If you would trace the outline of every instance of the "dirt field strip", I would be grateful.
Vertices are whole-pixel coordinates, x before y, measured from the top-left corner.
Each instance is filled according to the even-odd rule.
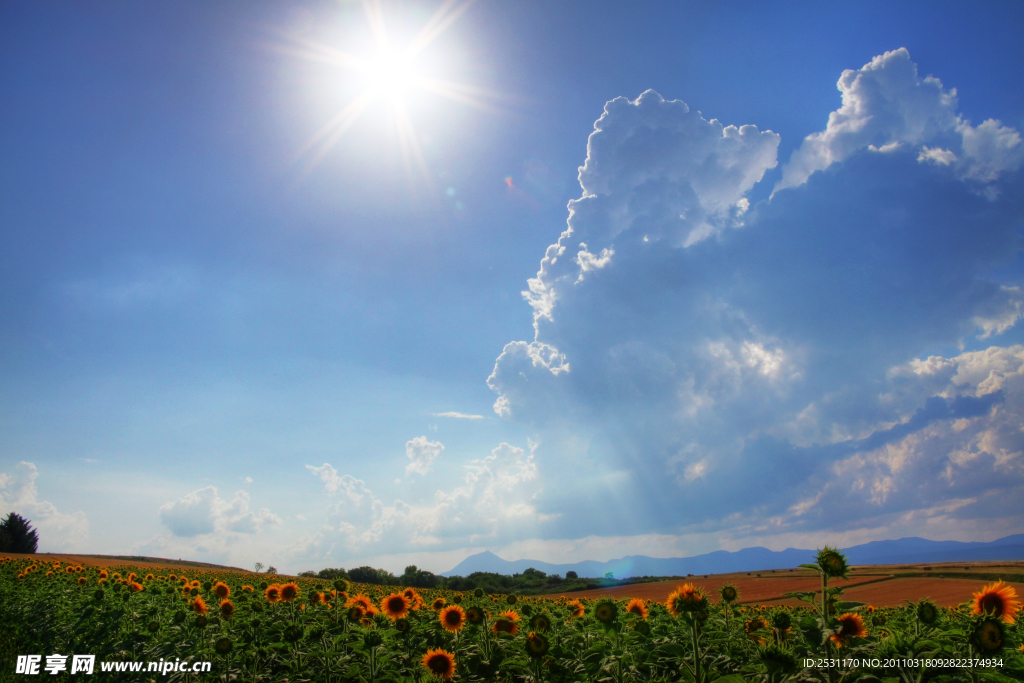
[[[923,578],[896,578],[882,583],[864,584],[850,588],[843,594],[843,599],[850,601],[863,602],[879,607],[893,607],[907,604],[907,600],[916,602],[926,598],[933,600],[939,606],[952,607],[972,599],[972,593],[979,591],[988,581],[965,579],[942,579],[927,577]],[[765,604],[796,606],[802,602],[792,599],[767,600]],[[1019,595],[1024,595],[1024,583],[1010,583],[1016,590]]]
[[[664,602],[669,594],[685,583],[691,583],[706,590],[711,600],[717,601],[719,588],[729,582],[738,589],[740,604],[747,604],[780,599],[787,592],[820,591],[820,579],[813,577],[724,577],[712,576],[707,579],[694,577],[669,581],[634,584],[601,589],[550,594],[544,597],[591,598],[609,597],[616,598],[636,598]],[[891,575],[874,575],[854,576],[849,580],[832,580],[829,585],[847,588],[864,584],[881,582],[891,580]]]

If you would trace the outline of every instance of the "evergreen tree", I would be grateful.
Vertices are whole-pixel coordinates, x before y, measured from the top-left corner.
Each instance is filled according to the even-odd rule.
[[[38,542],[38,534],[31,526],[29,522],[14,512],[10,512],[8,516],[0,523],[0,552],[8,552],[30,554],[37,552]]]

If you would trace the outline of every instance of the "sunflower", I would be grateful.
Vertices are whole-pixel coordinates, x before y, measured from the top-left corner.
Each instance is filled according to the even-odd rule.
[[[281,587],[276,584],[270,584],[265,591],[265,596],[268,602],[272,604],[279,602],[281,599]]]
[[[816,555],[816,563],[821,573],[830,578],[846,578],[848,574],[849,570],[846,557],[836,549],[826,546]]]
[[[226,637],[222,637],[216,641],[214,648],[216,653],[223,656],[231,652],[233,648],[233,641]]]
[[[632,599],[627,605],[625,609],[626,613],[630,613],[638,615],[642,619],[646,619],[648,615],[648,609],[642,599]]]
[[[474,596],[478,598],[482,597],[484,593],[482,589],[477,587],[474,591]]]
[[[145,580],[147,581],[151,581],[155,579],[155,576],[151,573],[150,573],[146,575]]]
[[[309,603],[314,606],[328,603],[326,595],[322,592],[317,591],[310,594]]]
[[[219,609],[221,616],[227,619],[231,618],[235,611],[235,607],[233,603],[230,599],[225,599],[221,601]]]
[[[214,592],[217,596],[222,599],[227,599],[230,595],[231,591],[229,586],[222,582],[218,581],[213,588]]]
[[[243,585],[241,590],[246,593],[252,593],[254,592],[254,588],[252,586],[248,585]]]
[[[1022,605],[1017,599],[1017,594],[1014,588],[1001,580],[986,586],[979,592],[973,594],[973,615],[990,615],[1010,624],[1015,623],[1015,617]]]
[[[518,631],[518,622],[521,620],[519,614],[513,610],[506,610],[498,615],[493,624],[492,629],[494,633],[504,632],[514,637]]]
[[[405,617],[409,612],[410,602],[402,593],[393,593],[383,598],[380,603],[381,611],[393,620]]]
[[[1006,636],[1005,629],[1002,622],[999,618],[992,616],[988,616],[978,622],[971,639],[981,652],[987,654],[991,654],[999,651],[1003,646]]]
[[[510,594],[506,597],[506,601],[508,605],[514,605],[518,601],[518,597],[514,594]]]
[[[351,607],[360,606],[364,612],[368,611],[374,606],[372,601],[366,594],[360,594],[350,598],[345,604],[345,606],[351,608]]]
[[[719,593],[723,601],[727,603],[733,603],[738,597],[738,592],[736,588],[733,584],[725,584],[719,589]]]
[[[450,680],[454,677],[456,665],[454,656],[446,651],[441,649],[428,650],[421,660],[422,666],[428,670],[432,676],[436,676],[446,680]]]
[[[570,616],[573,618],[577,618],[582,617],[585,612],[585,608],[583,604],[578,600],[573,600],[568,603],[568,607],[570,608]]]
[[[401,618],[396,620],[394,625],[396,629],[399,633],[407,633],[411,628],[411,623],[405,618]]]
[[[84,585],[88,582],[87,581],[86,577],[82,576],[77,579],[77,583],[80,585]],[[52,573],[48,572],[48,575],[52,575]]]
[[[594,617],[601,623],[606,625],[611,623],[616,619],[618,611],[618,605],[612,600],[607,599],[599,601],[594,609]]]
[[[767,630],[769,627],[768,621],[759,616],[756,616],[751,619],[746,621],[744,625],[744,631],[745,633],[751,641],[763,644],[764,640],[757,635],[757,631]]]
[[[190,607],[193,612],[199,615],[205,615],[209,609],[202,597],[197,597],[190,603]]]
[[[135,593],[143,591],[143,585],[136,581],[131,581],[128,585],[131,591]]]
[[[925,599],[918,603],[916,610],[916,616],[922,624],[929,625],[935,624],[940,619],[940,612],[938,607],[931,600]]]
[[[442,609],[439,614],[439,620],[443,628],[448,632],[455,633],[459,631],[465,626],[466,618],[466,613],[459,605],[451,605]]]
[[[701,588],[696,588],[691,584],[685,584],[669,595],[666,604],[668,611],[675,617],[679,616],[683,613],[688,613],[701,612],[706,608],[707,602],[706,596]]]
[[[757,655],[759,660],[766,668],[769,674],[776,674],[781,673],[789,675],[794,674],[798,667],[797,659],[792,652],[776,645],[769,645],[766,647],[759,649]]]
[[[538,613],[531,618],[529,625],[532,632],[545,632],[551,629],[551,622],[548,616],[542,613]]]
[[[442,597],[437,597],[433,602],[431,606],[434,611],[439,611],[444,608],[446,604],[446,600]]]
[[[349,608],[347,616],[350,621],[355,622],[361,622],[365,616],[366,612],[363,605],[360,603]]]
[[[104,578],[102,579],[108,578],[108,574],[105,570],[101,570],[99,573],[99,578]]]
[[[836,618],[839,623],[839,627],[831,637],[832,642],[838,647],[844,647],[852,637],[863,637],[867,635],[867,629],[860,615],[855,613],[846,613]]]
[[[294,600],[299,596],[300,590],[298,585],[294,582],[290,582],[281,586],[281,599],[285,602],[290,602]]]
[[[466,618],[467,622],[474,625],[479,624],[484,620],[484,613],[480,608],[473,606],[466,611]]]
[[[540,658],[547,654],[550,648],[550,644],[548,640],[543,634],[535,632],[530,632],[527,637],[525,643],[525,648],[528,655],[533,658]]]
[[[67,574],[71,575],[70,574],[74,573],[74,568],[70,565],[65,568],[66,575]]]

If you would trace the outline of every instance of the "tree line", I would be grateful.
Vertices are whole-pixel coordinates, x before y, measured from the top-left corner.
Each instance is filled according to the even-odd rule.
[[[531,567],[520,573],[506,575],[490,572],[474,572],[466,576],[441,576],[419,568],[415,565],[408,565],[400,576],[389,571],[368,566],[357,567],[347,570],[343,568],[327,568],[316,572],[307,570],[298,576],[328,580],[343,579],[355,582],[377,585],[443,589],[457,591],[470,591],[478,588],[487,593],[508,593],[513,592],[526,595],[537,595],[566,592],[668,579],[677,577],[633,577],[629,579],[618,580],[609,575],[602,577],[579,577],[576,571],[568,571],[564,577],[558,574],[549,574]]]

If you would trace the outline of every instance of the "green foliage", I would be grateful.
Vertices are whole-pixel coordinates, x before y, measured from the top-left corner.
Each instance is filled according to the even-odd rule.
[[[6,518],[0,523],[0,552],[31,554],[37,552],[38,542],[38,534],[32,527],[29,521],[14,512],[10,512]]]
[[[508,682],[513,683],[813,683],[889,683],[1024,680],[1019,627],[957,609],[936,607],[942,617],[927,627],[918,619],[917,605],[877,609],[867,623],[867,633],[833,643],[843,637],[839,621],[823,618],[815,606],[759,608],[751,605],[701,604],[701,610],[671,615],[664,604],[649,603],[647,619],[626,611],[623,600],[584,600],[583,616],[571,617],[569,601],[525,597],[517,589],[491,594],[481,589],[417,588],[424,601],[395,622],[383,614],[351,616],[344,597],[330,594],[331,586],[379,606],[384,597],[401,589],[384,581],[397,578],[366,567],[345,574],[365,575],[382,583],[347,583],[318,576],[294,578],[299,590],[294,601],[269,603],[263,591],[269,579],[284,583],[294,579],[255,573],[187,570],[188,580],[198,582],[195,596],[183,597],[181,576],[170,579],[171,570],[141,580],[142,591],[128,590],[113,574],[144,576],[152,570],[129,566],[108,567],[109,579],[101,583],[98,568],[67,571],[38,560],[0,560],[0,681],[12,675],[16,654],[94,653],[98,661],[213,661],[214,670],[208,677],[168,676],[168,683],[187,680],[424,683],[433,680],[421,663],[428,650],[449,652],[456,666],[454,683]],[[468,624],[458,632],[445,631],[431,605],[439,597],[466,610]],[[484,585],[551,580],[543,572],[529,571],[513,577],[487,574],[471,577]],[[1001,665],[973,664],[928,670],[915,662],[937,659],[960,661],[981,656],[998,657]],[[235,609],[229,618],[220,614],[211,586],[220,580],[229,586]],[[102,679],[115,683],[149,679],[135,674],[106,672]],[[804,667],[806,660],[834,659],[832,667]],[[211,610],[203,616],[196,613],[194,597],[202,597]],[[505,616],[502,631],[492,629],[499,614],[512,609],[518,617]],[[835,606],[857,613],[867,608],[836,599]],[[421,570],[411,565],[402,576],[423,580]]]

